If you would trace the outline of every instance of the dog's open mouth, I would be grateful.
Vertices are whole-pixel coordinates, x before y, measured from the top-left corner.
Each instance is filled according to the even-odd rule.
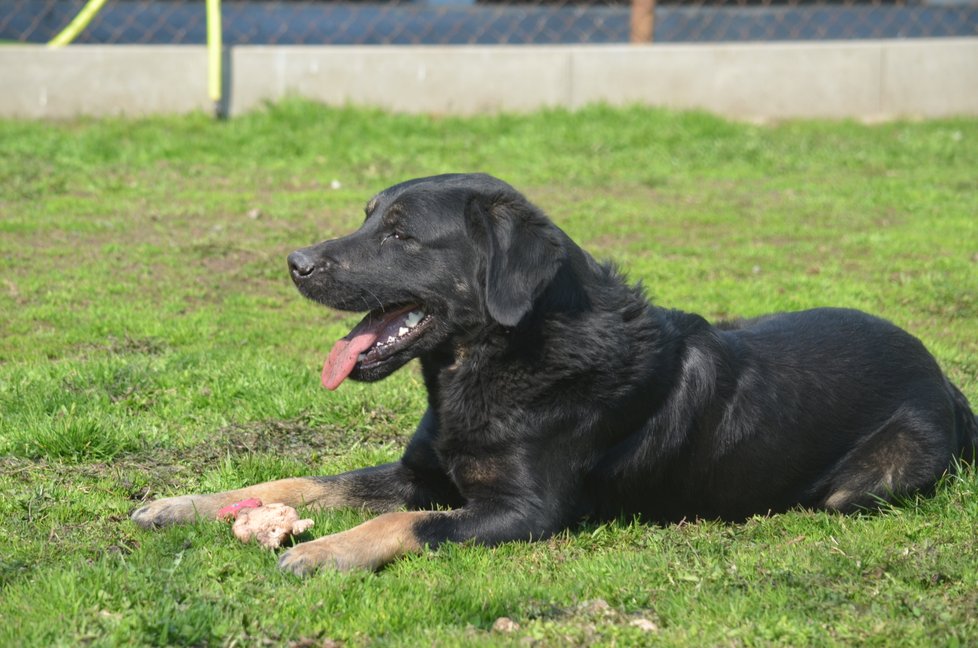
[[[432,320],[417,304],[373,310],[346,336],[335,343],[323,367],[322,383],[325,388],[334,390],[357,368],[370,368],[383,362],[399,351],[413,344],[422,334]]]

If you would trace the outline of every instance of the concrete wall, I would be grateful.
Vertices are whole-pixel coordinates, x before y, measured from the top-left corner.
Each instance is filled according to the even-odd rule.
[[[574,108],[597,102],[704,109],[734,118],[753,119],[808,117],[880,119],[902,116],[978,115],[978,39],[955,39],[688,45],[384,47],[241,46],[230,49],[226,71],[228,111],[237,115],[286,96],[298,95],[333,105],[350,104],[375,106],[395,111],[464,114],[500,111],[526,111],[550,105]],[[59,117],[82,115],[170,113],[211,109],[206,90],[206,52],[201,46],[72,46],[58,50],[32,46],[0,46],[0,116]]]
[[[163,46],[73,46],[52,50],[44,46],[14,46],[0,46],[0,116],[64,118],[79,115],[138,115],[212,110],[207,91],[207,55],[204,47]]]

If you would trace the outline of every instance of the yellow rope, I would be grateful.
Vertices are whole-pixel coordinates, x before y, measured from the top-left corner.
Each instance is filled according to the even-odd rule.
[[[84,30],[106,2],[106,0],[89,0],[87,3],[66,28],[51,40],[48,44],[49,47],[55,48],[64,46],[70,43]]]

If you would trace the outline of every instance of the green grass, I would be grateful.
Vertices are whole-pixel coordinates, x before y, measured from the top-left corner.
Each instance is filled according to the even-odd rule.
[[[287,102],[224,124],[202,117],[52,122],[0,121],[0,646],[99,645],[321,645],[327,638],[357,645],[629,645],[974,645],[978,640],[978,480],[974,469],[947,480],[932,498],[913,498],[879,515],[845,517],[802,511],[730,525],[707,522],[661,527],[630,522],[583,527],[537,545],[455,546],[399,561],[377,575],[323,573],[303,582],[277,571],[274,555],[236,542],[227,527],[211,522],[149,534],[134,527],[126,516],[144,498],[233,487],[289,475],[330,473],[397,457],[425,403],[416,366],[372,387],[347,383],[335,394],[318,386],[318,369],[330,345],[357,319],[329,312],[299,298],[285,272],[285,255],[294,248],[353,229],[362,218],[362,205],[376,190],[409,177],[452,171],[487,171],[511,181],[597,256],[617,260],[659,303],[716,318],[827,305],[858,307],[881,315],[919,335],[973,402],[978,402],[978,123],[972,119],[877,125],[813,122],[760,126],[731,123],[703,114],[605,108],[465,119],[401,116]],[[359,511],[315,513],[314,536],[339,531],[365,518]],[[492,631],[494,620],[506,616],[520,625],[513,632]]]

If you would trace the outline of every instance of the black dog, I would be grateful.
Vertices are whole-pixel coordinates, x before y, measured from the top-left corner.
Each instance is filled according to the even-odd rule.
[[[918,340],[886,321],[853,310],[821,309],[712,326],[699,316],[652,306],[610,266],[598,264],[511,186],[486,175],[447,175],[408,181],[385,190],[367,203],[365,224],[354,234],[296,251],[288,257],[292,278],[304,296],[338,309],[370,312],[332,351],[323,369],[323,385],[333,390],[347,377],[368,382],[384,378],[414,358],[419,357],[430,404],[400,462],[329,477],[287,479],[220,494],[187,496],[156,501],[133,513],[134,521],[148,527],[214,516],[219,507],[247,498],[320,507],[361,506],[386,513],[348,531],[294,546],[280,558],[281,567],[302,574],[320,566],[377,568],[401,554],[450,541],[500,542],[543,538],[582,520],[638,515],[655,522],[707,517],[734,520],[800,506],[845,511],[877,505],[897,494],[928,489],[953,466],[954,457],[974,460],[978,424],[966,400]]]

